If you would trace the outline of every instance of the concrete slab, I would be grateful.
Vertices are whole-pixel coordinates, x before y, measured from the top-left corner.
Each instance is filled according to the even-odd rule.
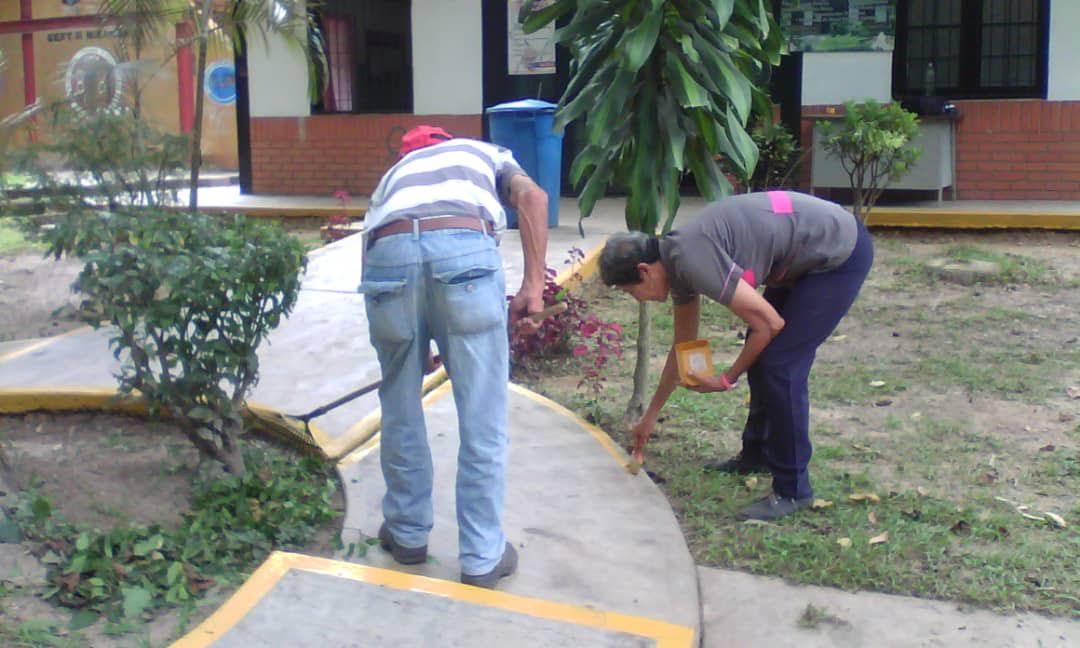
[[[278,552],[273,554],[229,601],[190,633],[172,646],[176,648],[288,645],[297,647],[348,646],[484,646],[656,646],[664,648],[688,648],[694,643],[692,630],[645,618],[566,605],[401,573],[324,559]]]
[[[519,573],[501,582],[499,590],[547,600],[643,616],[682,626],[698,627],[699,606],[693,562],[677,522],[665,497],[643,472],[633,477],[622,468],[626,457],[604,433],[551,402],[515,386],[510,395],[510,452],[504,526],[509,539],[519,550]],[[395,563],[387,553],[375,546],[355,562],[453,581],[460,577],[454,492],[458,443],[456,407],[445,385],[432,393],[425,411],[434,468],[434,528],[429,540],[429,562],[408,568]],[[375,535],[382,520],[381,501],[384,491],[377,446],[365,457],[339,468],[348,493],[344,539],[346,546]]]
[[[1080,645],[1080,621],[1047,618],[1031,614],[1004,616],[985,611],[962,611],[953,603],[868,592],[855,593],[829,588],[788,584],[781,579],[751,575],[746,573],[698,567],[703,605],[704,645],[711,648],[767,646],[771,648],[791,648],[886,646],[897,648],[971,646],[1015,647],[1024,646],[1060,647]],[[799,623],[809,604],[829,617],[810,628]]]

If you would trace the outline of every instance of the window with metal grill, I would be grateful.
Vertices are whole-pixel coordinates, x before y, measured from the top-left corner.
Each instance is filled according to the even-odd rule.
[[[323,0],[318,11],[328,64],[328,79],[321,101],[315,105],[315,113],[412,113],[411,4],[410,0]]]
[[[897,26],[893,81],[895,96],[902,97],[926,95],[962,98],[1046,97],[1049,18],[1049,0],[898,0]]]

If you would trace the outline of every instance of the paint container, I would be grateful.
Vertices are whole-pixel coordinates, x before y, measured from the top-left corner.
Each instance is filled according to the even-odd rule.
[[[698,382],[688,376],[690,372],[700,376],[711,376],[716,373],[708,340],[695,340],[693,341],[680,343],[675,346],[679,377],[684,385],[696,386]]]

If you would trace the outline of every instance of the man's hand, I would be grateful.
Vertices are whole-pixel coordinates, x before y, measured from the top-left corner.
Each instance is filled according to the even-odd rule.
[[[539,329],[542,322],[537,322],[528,316],[540,312],[544,307],[542,292],[527,289],[523,287],[509,303],[509,319],[511,330],[518,334],[533,334]]]
[[[736,383],[730,382],[723,373],[711,376],[704,376],[696,374],[692,371],[687,373],[687,376],[697,382],[696,386],[688,384],[684,385],[687,389],[700,393],[707,393],[727,391],[733,389]]]

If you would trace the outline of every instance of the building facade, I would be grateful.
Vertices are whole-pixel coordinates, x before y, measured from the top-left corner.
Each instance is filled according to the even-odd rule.
[[[240,169],[245,192],[297,194],[370,193],[384,170],[396,160],[399,136],[412,125],[431,122],[463,136],[483,137],[485,106],[527,97],[557,100],[568,77],[567,53],[554,50],[551,31],[524,36],[513,21],[522,0],[323,0],[320,17],[330,66],[322,100],[309,102],[307,70],[301,55],[274,39],[253,39],[233,72],[231,53],[212,54],[204,143],[209,164]],[[804,51],[791,55],[774,75],[774,91],[786,120],[801,131],[803,146],[810,145],[813,120],[850,100],[906,101],[929,93],[957,105],[960,115],[956,131],[956,186],[960,199],[1080,199],[1080,38],[1080,0],[773,0],[779,21],[801,37]],[[87,93],[76,86],[123,58],[114,37],[95,20],[96,3],[89,0],[8,0],[0,3],[0,47],[8,62],[0,77],[0,115],[12,114],[39,97],[76,94],[94,110],[111,107],[123,80],[99,85],[105,94]],[[160,124],[186,131],[192,127],[194,94],[190,52],[165,63],[151,82],[147,112]],[[566,139],[565,167],[574,143],[572,132]]]
[[[119,111],[131,106],[134,82],[116,69],[118,64],[132,59],[117,38],[116,28],[98,19],[98,3],[90,0],[1,0],[0,5],[0,50],[7,65],[0,71],[0,118],[15,114],[39,100],[47,102],[69,98],[77,112]],[[177,25],[166,44],[145,51],[138,57],[149,64],[142,79],[141,106],[143,116],[158,127],[176,132],[190,132],[194,125],[195,81],[193,55],[190,47],[175,48],[176,39],[185,33],[186,25]],[[208,58],[203,126],[204,163],[210,168],[235,169],[239,162],[237,132],[235,68],[231,51],[211,48]]]

